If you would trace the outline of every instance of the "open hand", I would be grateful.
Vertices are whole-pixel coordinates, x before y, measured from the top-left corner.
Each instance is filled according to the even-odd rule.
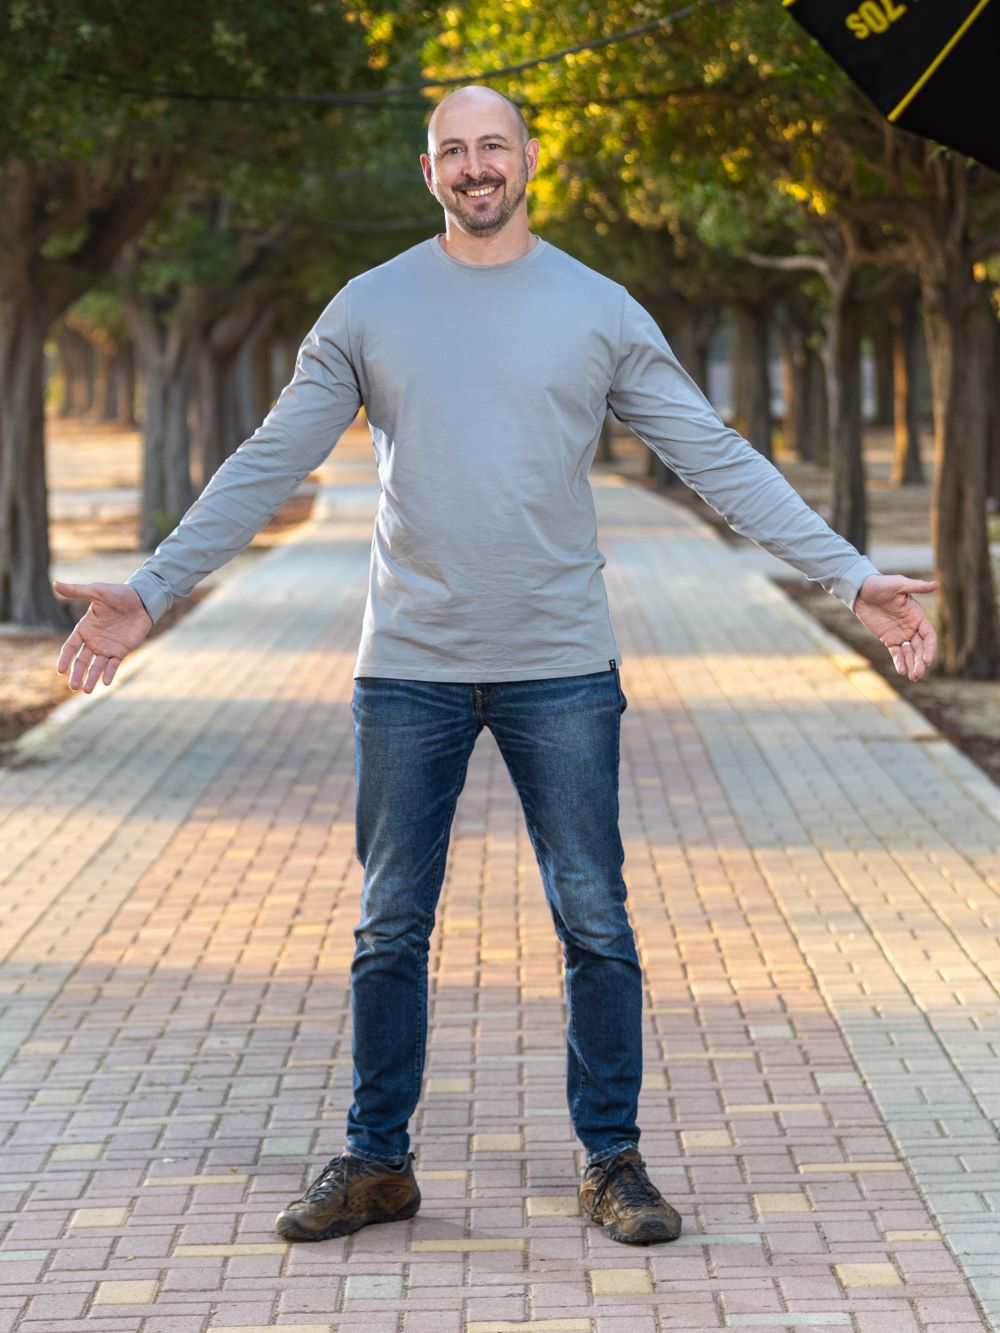
[[[919,680],[933,660],[938,638],[913,593],[933,593],[938,587],[937,582],[911,579],[900,575],[872,575],[865,579],[854,606],[856,617],[888,648],[898,674],[907,676],[912,681]]]
[[[130,585],[98,583],[83,585],[55,582],[54,589],[63,597],[90,601],[90,606],[63,644],[57,662],[57,671],[61,674],[69,673],[68,685],[71,690],[82,689],[85,694],[91,694],[100,680],[110,685],[123,658],[144,641],[152,628],[152,621],[137,593]]]

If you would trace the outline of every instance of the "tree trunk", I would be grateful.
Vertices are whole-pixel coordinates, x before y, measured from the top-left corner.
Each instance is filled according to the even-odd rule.
[[[830,461],[829,428],[829,408],[826,389],[826,376],[821,353],[808,342],[805,349],[805,381],[806,409],[804,413],[802,459],[827,467]]]
[[[198,461],[199,484],[203,488],[225,460],[241,444],[235,417],[235,394],[233,382],[233,351],[228,347],[223,350],[215,346],[209,337],[200,345],[197,357],[197,394],[198,410],[193,452]]]
[[[872,332],[872,344],[874,368],[874,408],[873,425],[888,426],[893,423],[896,400],[896,389],[894,383],[894,376],[896,368],[894,331],[890,319],[879,313],[876,318]]]
[[[990,374],[992,390],[990,398],[989,456],[987,492],[994,515],[1000,510],[1000,320],[994,318],[992,325],[992,368]],[[993,291],[993,304],[997,299],[997,292]]]
[[[72,618],[52,591],[48,572],[50,558],[44,452],[43,355],[46,321],[26,273],[21,282],[6,284],[0,302],[0,620],[28,625],[67,628]]]
[[[275,307],[269,304],[259,314],[237,355],[236,373],[237,401],[240,406],[240,422],[244,438],[253,433],[273,406],[274,398],[271,381],[270,330],[275,318]]]
[[[804,359],[803,338],[800,330],[783,318],[779,326],[783,415],[782,419],[783,449],[786,454],[802,457],[800,442],[803,428],[802,418],[804,402]]]
[[[95,398],[95,359],[93,345],[76,329],[62,322],[56,332],[56,341],[59,353],[60,375],[62,394],[59,410],[60,417],[83,416],[92,410]]]
[[[133,427],[137,424],[135,410],[136,388],[136,372],[134,346],[129,339],[123,339],[118,345],[113,364],[115,389],[116,411],[115,418],[120,424]]]
[[[771,458],[773,424],[771,412],[768,354],[768,320],[766,307],[759,303],[741,302],[736,308],[736,326],[734,375],[736,427],[764,457]]]
[[[194,500],[190,468],[190,436],[188,418],[193,376],[195,343],[191,323],[176,309],[169,323],[162,318],[150,298],[133,295],[126,302],[126,311],[144,381],[142,492],[140,522],[140,545],[143,550],[152,550],[175,526]]]
[[[115,347],[113,340],[105,337],[94,340],[95,368],[95,400],[93,406],[93,416],[100,422],[114,421],[116,413],[113,359]]]
[[[861,343],[861,313],[857,295],[858,270],[839,231],[829,226],[820,233],[827,261],[826,277],[830,300],[825,326],[823,357],[826,384],[829,447],[832,473],[832,503],[831,526],[861,551],[866,550],[867,526],[865,480],[862,446],[860,357]]]
[[[893,420],[894,428],[894,453],[892,484],[898,486],[923,483],[925,479],[920,452],[920,421],[916,371],[920,328],[918,299],[915,293],[906,296],[894,303],[890,315],[890,325],[892,337],[894,402]]]
[[[932,505],[932,532],[935,550],[942,663],[944,671],[970,679],[994,679],[1000,672],[1000,628],[989,554],[986,501],[994,321],[981,286],[974,280],[967,245],[941,247],[937,282],[924,272],[924,297],[934,399],[935,429],[935,470]]]
[[[273,306],[262,304],[260,293],[249,292],[212,322],[205,333],[198,355],[198,420],[195,452],[199,462],[203,486],[233,451],[256,430],[272,405],[269,370],[261,367],[260,346],[273,319]]]
[[[714,308],[697,306],[679,301],[673,312],[675,324],[674,336],[676,340],[675,350],[684,368],[701,390],[707,395],[709,378],[709,356],[712,337],[718,324],[718,319]]]

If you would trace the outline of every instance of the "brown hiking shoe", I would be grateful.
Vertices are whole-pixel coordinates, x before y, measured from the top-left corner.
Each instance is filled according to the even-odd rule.
[[[348,1234],[370,1224],[402,1220],[414,1216],[419,1209],[421,1198],[412,1166],[412,1155],[408,1155],[404,1163],[397,1167],[344,1154],[333,1158],[306,1191],[302,1198],[292,1202],[278,1214],[275,1225],[278,1234],[292,1241],[316,1241]]]
[[[650,1181],[638,1150],[630,1149],[587,1169],[579,1189],[582,1210],[613,1239],[622,1243],[643,1245],[672,1241],[680,1235],[682,1226],[681,1218]]]

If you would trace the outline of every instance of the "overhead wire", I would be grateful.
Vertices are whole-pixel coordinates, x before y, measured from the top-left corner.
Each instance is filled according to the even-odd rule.
[[[563,60],[570,56],[628,41],[662,30],[700,10],[732,2],[732,0],[696,0],[679,9],[638,26],[569,46],[544,55],[494,69],[436,79],[423,79],[382,89],[324,93],[288,93],[206,92],[165,87],[140,88],[117,83],[99,76],[94,82],[125,95],[170,100],[241,104],[310,104],[348,107],[391,104],[391,99],[433,89],[453,87],[473,83],[482,83],[508,77]],[[80,77],[67,71],[62,77],[73,82],[84,82]],[[427,109],[427,103],[415,102],[413,108]]]

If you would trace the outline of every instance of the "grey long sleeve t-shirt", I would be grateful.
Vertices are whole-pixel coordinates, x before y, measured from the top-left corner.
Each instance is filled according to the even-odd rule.
[[[348,283],[323,312],[301,347],[294,376],[259,429],[226,461],[175,530],[129,580],[154,620],[204,576],[243,549],[304,478],[321,463],[364,404],[382,486],[374,527],[368,599],[354,675],[453,682],[494,682],[595,673],[621,660],[608,610],[589,473],[605,411],[609,408],[737,529],[852,606],[863,580],[877,569],[807,506],[772,465],[721,420],[678,362],[652,317],[622,288],[541,239],[518,260],[489,267],[457,262],[433,237]]]

